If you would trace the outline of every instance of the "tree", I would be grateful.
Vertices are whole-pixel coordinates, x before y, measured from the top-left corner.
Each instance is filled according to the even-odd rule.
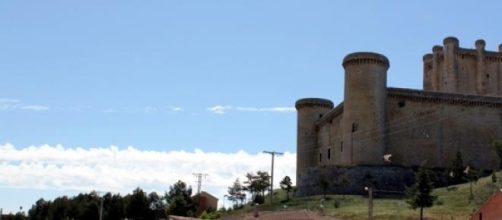
[[[434,202],[438,197],[431,195],[433,188],[433,181],[432,183],[433,176],[432,172],[426,168],[422,165],[417,172],[415,177],[416,181],[414,185],[408,188],[406,193],[407,195],[407,202],[412,209],[420,208],[420,219],[423,220],[423,209],[426,207],[433,207]]]
[[[285,176],[281,182],[280,181],[280,185],[281,189],[285,190],[287,194],[287,199],[285,200],[289,201],[289,192],[293,189],[291,180],[289,176]]]
[[[148,195],[149,218],[154,220],[158,219],[165,218],[165,209],[166,207],[163,201],[163,198],[156,193],[157,192],[153,192]]]
[[[502,169],[502,140],[495,140],[493,144],[495,151],[497,154],[499,158],[499,165],[498,169]]]
[[[451,184],[456,184],[464,182],[465,178],[464,167],[463,162],[462,155],[459,151],[458,153],[457,151],[456,156],[451,162],[450,165],[447,170],[448,172],[448,176]]]
[[[136,220],[141,220],[146,219],[149,208],[148,199],[145,192],[141,189],[138,186],[129,197],[129,200],[126,206],[126,216],[129,218]]]
[[[111,193],[107,193],[104,197],[104,208],[103,206],[104,211],[103,216],[104,214],[104,219],[109,220],[118,220],[126,218],[125,213],[125,202],[123,197],[119,194],[111,195]]]
[[[36,220],[42,220],[46,219],[49,215],[50,203],[50,201],[46,201],[42,198],[36,201],[36,202],[31,208],[28,212],[28,215],[29,219]]]
[[[241,184],[238,178],[237,178],[231,187],[228,187],[228,191],[227,191],[229,195],[228,199],[234,203],[234,207],[239,205],[237,204],[240,200],[240,204],[242,207],[245,197],[245,193],[243,192],[244,188]]]
[[[465,178],[470,184],[470,195],[469,200],[472,200],[474,197],[472,188],[473,184],[473,183],[477,183],[477,182],[479,178],[479,174],[477,170],[472,166],[468,166],[465,170],[464,172],[465,174]]]
[[[257,171],[256,176],[252,173],[247,173],[246,175],[247,181],[244,182],[245,185],[244,189],[252,194],[253,202],[258,203],[260,204],[264,202],[264,198],[265,192],[270,186],[270,175],[266,172],[261,171]]]
[[[196,213],[196,207],[191,197],[192,191],[191,187],[187,187],[185,183],[180,180],[172,186],[171,185],[169,192],[166,194],[165,198],[167,205],[167,214],[170,215],[187,216],[194,217]]]

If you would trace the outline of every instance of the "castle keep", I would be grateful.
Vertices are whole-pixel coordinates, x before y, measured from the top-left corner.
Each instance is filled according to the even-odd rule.
[[[387,71],[389,67],[389,60],[383,55],[367,52],[352,53],[345,57],[342,64],[345,71],[344,101],[336,106],[329,100],[317,98],[308,98],[297,100],[296,107],[298,115],[297,128],[297,184],[300,195],[316,194],[316,192],[308,189],[316,186],[318,170],[324,167],[367,167],[391,167],[383,173],[368,171],[373,175],[413,175],[406,171],[394,171],[395,167],[415,167],[425,162],[429,166],[437,168],[445,168],[458,152],[462,153],[464,163],[485,170],[497,168],[499,160],[491,145],[495,139],[502,139],[502,45],[498,47],[498,52],[486,51],[484,40],[475,41],[475,49],[460,48],[458,40],[452,36],[443,40],[443,46],[434,46],[431,54],[426,54],[423,58],[424,71],[423,90],[419,90],[387,87]],[[349,173],[355,181],[368,174]],[[392,155],[389,161],[384,160],[384,155]],[[382,180],[380,185],[387,185],[386,180]]]

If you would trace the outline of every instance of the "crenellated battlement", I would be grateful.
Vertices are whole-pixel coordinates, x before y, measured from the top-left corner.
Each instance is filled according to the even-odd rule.
[[[295,106],[297,110],[305,107],[318,107],[329,108],[333,108],[333,102],[329,100],[320,98],[302,98],[304,99],[297,100],[295,104]]]
[[[481,106],[497,108],[502,107],[502,99],[498,97],[484,96],[471,95],[459,94],[448,93],[434,92],[419,90],[399,88],[388,88],[388,97],[399,98],[423,102],[427,102],[447,104],[455,105],[474,106]]]
[[[346,68],[351,65],[370,64],[378,64],[383,66],[386,68],[390,67],[389,66],[389,60],[384,56],[380,54],[369,52],[358,52],[347,55],[346,57],[345,57],[342,64],[344,68]]]
[[[453,37],[448,37],[443,40],[443,46],[436,45],[432,49],[432,54],[427,54],[423,56],[424,69],[424,90],[431,91],[466,94],[481,95],[502,96],[502,89],[498,85],[502,77],[502,45],[499,45],[499,51],[486,51],[486,41],[480,39],[475,41],[473,49],[459,47],[459,40]]]

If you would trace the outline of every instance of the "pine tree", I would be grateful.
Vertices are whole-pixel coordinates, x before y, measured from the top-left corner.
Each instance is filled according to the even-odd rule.
[[[291,180],[289,176],[285,176],[281,182],[280,181],[280,185],[281,189],[285,190],[287,193],[287,201],[289,201],[289,192],[293,189]]]
[[[499,158],[499,165],[498,169],[502,169],[502,140],[496,140],[493,144],[495,152],[496,152]]]
[[[472,200],[474,197],[472,188],[473,184],[473,183],[477,183],[477,182],[479,178],[479,174],[477,170],[474,167],[468,166],[464,172],[465,174],[465,178],[470,184],[470,195],[469,200]]]
[[[434,203],[438,196],[431,195],[433,188],[432,175],[431,171],[423,166],[421,166],[416,174],[416,180],[415,184],[411,187],[407,189],[407,202],[412,209],[420,208],[420,219],[423,220],[423,209],[426,207],[432,207]]]
[[[465,168],[463,164],[462,154],[459,152],[457,152],[456,155],[455,159],[452,160],[450,165],[448,169],[448,175],[450,184],[456,184],[461,183],[465,181],[465,177],[464,168]]]
[[[239,201],[241,202],[240,206],[244,205],[243,204],[243,200],[245,199],[245,193],[243,192],[244,188],[241,184],[238,178],[237,178],[231,187],[228,187],[228,191],[229,197],[228,197],[230,201],[234,202],[234,208],[239,206],[237,202]]]

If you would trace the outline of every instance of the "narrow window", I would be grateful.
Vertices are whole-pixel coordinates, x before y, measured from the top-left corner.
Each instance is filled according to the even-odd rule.
[[[489,74],[488,74],[486,74],[486,78],[488,78],[489,80],[490,76]]]
[[[343,140],[340,144],[340,151],[343,152]]]
[[[328,157],[327,155],[328,160],[330,160],[331,150],[332,149],[328,148]]]
[[[322,118],[323,114],[319,114],[319,118]]]
[[[320,153],[319,156],[319,162],[322,162],[322,153]]]
[[[404,100],[400,100],[398,103],[398,105],[400,108],[405,107],[406,103]]]
[[[357,123],[352,123],[352,132],[358,131],[357,130]]]

